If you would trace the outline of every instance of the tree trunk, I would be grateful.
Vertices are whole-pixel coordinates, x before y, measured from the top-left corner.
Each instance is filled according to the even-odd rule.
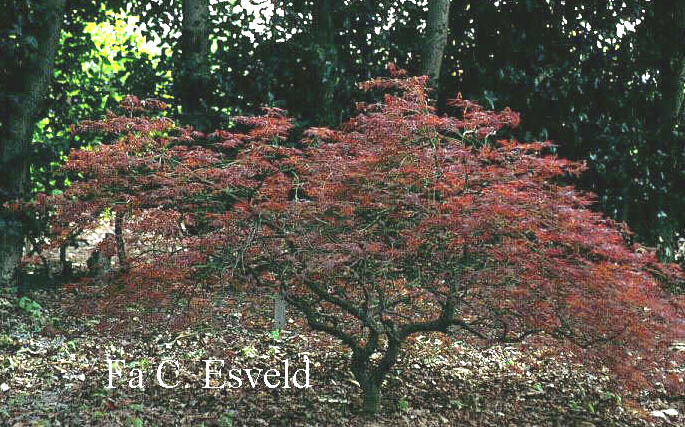
[[[115,239],[117,250],[117,255],[119,263],[119,267],[123,272],[127,272],[129,269],[129,263],[126,255],[125,246],[123,235],[123,212],[117,212],[115,218]]]
[[[660,91],[662,94],[662,101],[661,116],[666,128],[670,131],[675,129],[680,126],[683,114],[683,106],[685,98],[683,88],[685,85],[685,56],[681,55],[680,56],[671,58],[668,64],[663,67]]]
[[[21,222],[6,215],[5,218],[0,218],[0,287],[12,287],[18,284],[18,274],[19,263],[23,250],[24,237]]]
[[[35,37],[36,49],[31,56],[34,60],[28,62],[14,78],[17,91],[7,98],[15,100],[3,115],[6,121],[1,128],[0,143],[0,204],[8,200],[24,198],[28,193],[29,171],[29,150],[36,121],[40,112],[53,72],[54,60],[58,45],[65,11],[65,0],[46,0],[40,7],[39,17],[34,29],[29,29],[31,35]],[[20,218],[10,212],[0,212],[0,286],[16,285],[18,278],[18,264],[23,252],[24,234],[24,226]]]
[[[313,65],[316,74],[315,89],[315,96],[313,108],[313,120],[318,125],[334,125],[338,119],[334,101],[335,91],[338,82],[337,67],[337,49],[335,43],[335,27],[333,21],[333,14],[334,8],[332,0],[314,0],[312,15],[312,43]]]
[[[381,400],[381,395],[380,386],[376,384],[372,381],[371,381],[362,385],[362,394],[363,402],[362,411],[364,414],[371,415],[378,413],[380,408]]]
[[[285,327],[286,321],[286,310],[287,304],[282,290],[278,290],[275,295],[274,310],[274,317],[273,321],[275,330],[281,330]]]
[[[682,43],[675,42],[685,36],[685,2],[664,0],[655,3],[655,17],[653,30],[657,33],[656,41],[661,43],[660,49],[662,54],[659,70],[659,91],[662,97],[659,113],[659,123],[664,135],[668,135],[680,125],[683,112],[685,77],[685,48]],[[665,150],[670,154],[678,154]]]
[[[181,119],[196,129],[203,132],[208,130],[211,124],[208,107],[210,73],[209,68],[209,32],[210,28],[209,11],[209,0],[183,0],[183,7],[182,32],[180,42],[180,59],[177,65],[175,83],[178,99],[182,109]]]
[[[385,377],[397,361],[399,355],[401,344],[401,340],[396,338],[388,337],[387,347],[384,352],[383,356],[375,367],[370,358],[376,348],[377,338],[370,339],[371,348],[363,348],[353,352],[351,363],[351,369],[362,390],[363,405],[362,410],[365,414],[370,415],[376,414],[380,408],[381,400],[381,387]]]
[[[369,415],[376,414],[380,408],[381,400],[381,394],[380,390],[382,381],[383,380],[374,374],[374,368],[371,363],[369,353],[362,350],[353,353],[351,364],[351,370],[360,386],[362,390],[362,413]]]
[[[429,0],[428,5],[428,12],[426,30],[426,34],[424,42],[422,60],[422,74],[429,76],[430,80],[430,86],[437,90],[439,86],[439,81],[444,51],[447,41],[449,29],[449,18],[450,0]]]
[[[60,245],[59,252],[59,260],[60,264],[61,276],[65,279],[72,277],[73,271],[71,262],[67,261],[67,249],[68,245],[65,243]]]
[[[675,40],[682,40],[685,35],[685,2],[674,0],[654,1],[654,15],[648,28],[652,37],[651,51],[656,57],[656,66],[658,70],[658,88],[661,98],[655,109],[657,116],[655,122],[655,141],[651,144],[655,153],[659,150],[658,157],[665,157],[659,174],[655,174],[656,193],[649,204],[653,211],[650,216],[656,221],[650,225],[650,232],[654,235],[661,260],[673,261],[677,248],[677,233],[684,225],[677,220],[682,208],[681,197],[682,193],[677,185],[683,169],[682,161],[683,145],[682,138],[678,132],[682,132],[682,125],[685,79],[685,46]]]

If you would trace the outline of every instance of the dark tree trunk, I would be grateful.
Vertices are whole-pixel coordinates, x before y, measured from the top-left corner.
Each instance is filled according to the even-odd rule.
[[[375,344],[378,339],[369,339],[373,345],[369,348],[361,348],[353,353],[351,364],[351,369],[362,390],[362,412],[368,415],[372,415],[377,413],[381,406],[382,398],[381,387],[384,379],[390,370],[396,363],[400,352],[401,342],[399,339],[388,337],[388,343],[383,355],[377,365],[374,365],[371,360],[371,356],[376,348]]]
[[[29,150],[36,121],[41,110],[45,95],[49,87],[65,11],[65,0],[47,0],[40,4],[40,15],[34,31],[29,30],[36,41],[36,50],[31,56],[33,60],[28,62],[12,80],[17,90],[8,96],[13,102],[2,115],[5,122],[1,128],[0,143],[0,204],[7,200],[22,198],[28,194],[29,170]],[[0,286],[16,285],[18,277],[18,264],[23,251],[24,235],[24,226],[21,219],[11,213],[0,213]]]
[[[450,0],[429,0],[428,5],[428,13],[426,25],[426,32],[423,49],[422,62],[422,74],[429,76],[431,87],[437,90],[439,87],[439,81],[445,47],[447,42],[449,27],[449,18]]]
[[[380,386],[371,381],[362,385],[362,397],[363,401],[362,406],[362,412],[366,414],[371,415],[376,414],[380,410],[381,402],[381,393]]]
[[[647,54],[654,58],[654,65],[658,70],[657,84],[661,98],[654,110],[656,117],[654,121],[654,140],[649,146],[647,150],[660,159],[660,174],[654,174],[655,193],[651,198],[648,209],[652,210],[648,216],[651,220],[646,233],[653,236],[660,256],[664,260],[672,261],[677,249],[677,232],[682,229],[682,192],[676,183],[681,180],[683,152],[682,125],[685,79],[685,44],[676,40],[682,40],[685,35],[685,2],[676,0],[653,1],[653,16],[646,23],[647,36],[650,43],[646,46]]]
[[[71,262],[67,261],[67,246],[69,246],[65,243],[60,245],[59,252],[59,258],[61,274],[64,279],[67,279],[71,277],[73,273],[72,266]]]
[[[659,111],[659,122],[661,129],[665,135],[670,133],[677,128],[681,121],[683,112],[685,77],[685,47],[682,42],[685,32],[685,2],[674,0],[655,1],[655,18],[653,22],[653,31],[657,34],[656,41],[660,43],[661,56],[659,70],[659,90],[662,96]],[[668,149],[667,154],[672,152]]]
[[[24,244],[22,225],[19,220],[11,218],[7,215],[3,215],[6,217],[0,219],[0,287],[16,286],[18,283],[18,273],[19,263],[23,250],[23,242]]]
[[[683,89],[685,85],[685,55],[674,56],[663,68],[661,83],[662,101],[661,116],[667,130],[671,131],[678,127],[682,124],[683,106],[685,99]]]
[[[374,374],[374,369],[369,358],[370,354],[360,351],[353,354],[351,365],[351,369],[362,390],[362,412],[369,415],[376,414],[380,408],[381,402],[381,393],[380,388],[382,380],[378,382]]]
[[[316,76],[315,87],[315,95],[313,109],[313,121],[319,125],[334,125],[338,119],[338,110],[334,105],[335,89],[338,82],[338,72],[337,68],[338,58],[337,49],[335,43],[335,27],[333,19],[334,5],[333,0],[314,0],[312,15],[312,44],[313,64]]]
[[[183,7],[182,32],[180,42],[180,56],[177,66],[175,82],[178,100],[182,109],[181,119],[201,131],[207,131],[211,125],[208,106],[210,87],[209,56],[209,33],[210,29],[209,10],[209,0],[183,0]]]

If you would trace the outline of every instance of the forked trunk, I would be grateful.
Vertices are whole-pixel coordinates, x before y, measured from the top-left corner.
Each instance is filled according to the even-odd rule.
[[[363,401],[362,410],[364,414],[371,415],[376,414],[380,408],[382,399],[381,388],[384,378],[397,361],[401,344],[401,340],[393,339],[389,340],[387,347],[384,352],[383,357],[379,360],[377,364],[371,361],[371,355],[377,350],[382,350],[377,347],[378,338],[370,338],[371,347],[365,348],[360,348],[353,352],[351,364],[351,369],[362,390],[362,397]]]

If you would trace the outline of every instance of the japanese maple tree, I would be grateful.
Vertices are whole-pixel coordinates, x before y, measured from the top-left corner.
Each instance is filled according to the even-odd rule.
[[[106,236],[97,248],[105,257],[117,257],[119,266],[104,282],[88,276],[74,285],[85,293],[83,300],[87,310],[110,314],[110,326],[121,326],[120,318],[136,307],[145,309],[139,315],[152,322],[163,320],[181,322],[191,313],[191,302],[205,302],[215,284],[224,283],[229,273],[216,253],[227,246],[229,238],[224,219],[228,216],[242,217],[245,203],[272,202],[272,194],[260,189],[261,184],[272,182],[270,164],[279,162],[273,157],[280,149],[269,144],[284,137],[292,124],[278,109],[268,109],[263,117],[235,118],[236,124],[245,123],[251,130],[249,134],[218,130],[208,135],[177,126],[171,119],[158,115],[168,107],[158,100],[140,100],[130,95],[121,102],[122,114],[109,113],[101,120],[82,122],[71,130],[88,141],[96,138],[99,142],[71,152],[63,170],[80,177],[62,195],[38,197],[38,209],[51,212],[51,243],[53,247],[64,245],[86,231],[98,227],[104,218],[114,222],[114,234]],[[95,281],[98,287],[89,287]]]
[[[491,139],[500,127],[518,125],[519,115],[509,110],[491,112],[460,98],[451,103],[463,113],[457,117],[435,115],[425,91],[426,77],[406,78],[403,71],[391,68],[394,77],[362,83],[363,90],[391,90],[380,104],[359,105],[363,111],[340,130],[310,129],[304,142],[309,145],[293,172],[282,174],[272,204],[252,205],[244,210],[251,219],[231,217],[226,225],[240,230],[229,247],[230,264],[241,265],[258,280],[280,286],[288,301],[302,313],[311,327],[338,338],[352,349],[351,369],[363,390],[364,410],[372,414],[379,409],[382,381],[401,355],[402,344],[413,334],[455,330],[475,336],[484,342],[520,342],[532,335],[543,337],[538,343],[561,343],[590,363],[612,367],[627,387],[667,381],[682,389],[682,355],[667,349],[677,339],[684,339],[682,301],[667,297],[662,282],[683,279],[678,267],[661,265],[650,251],[625,246],[626,229],[590,209],[592,197],[560,184],[558,178],[583,172],[584,165],[542,154],[551,142],[529,143]],[[248,246],[240,236],[250,236]],[[249,246],[250,251],[232,249]]]
[[[169,119],[149,116],[164,105],[128,98],[124,104],[127,114],[81,124],[80,130],[110,135],[103,145],[71,153],[66,167],[85,176],[63,194],[44,202],[56,209],[52,227],[58,241],[91,226],[103,211],[113,211],[120,228],[110,253],[118,253],[122,269],[116,277],[116,298],[140,298],[154,306],[178,294],[188,298],[203,287],[231,280],[272,287],[302,314],[312,328],[332,335],[352,349],[351,369],[363,391],[365,412],[378,411],[382,381],[401,356],[402,347],[411,335],[433,331],[469,334],[484,343],[517,342],[564,347],[593,365],[611,367],[625,387],[643,387],[659,382],[683,390],[682,353],[671,349],[672,343],[685,338],[682,300],[667,295],[664,285],[684,278],[678,267],[660,264],[650,249],[625,246],[627,229],[589,209],[593,197],[561,183],[561,178],[583,172],[583,165],[546,154],[550,142],[522,143],[494,138],[500,128],[519,124],[519,115],[511,111],[493,112],[458,97],[450,103],[460,114],[437,116],[426,95],[426,77],[410,77],[391,66],[392,77],[365,82],[361,89],[387,91],[382,104],[359,105],[360,113],[338,130],[313,128],[297,141],[289,139],[290,121],[281,110],[269,109],[263,117],[236,118],[238,131],[220,131],[207,135],[175,126]]]

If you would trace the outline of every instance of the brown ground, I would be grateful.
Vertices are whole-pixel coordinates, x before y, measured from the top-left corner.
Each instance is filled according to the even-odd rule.
[[[270,335],[268,320],[272,301],[264,297],[245,298],[238,307],[214,307],[212,324],[198,324],[175,333],[156,333],[150,325],[134,318],[130,328],[115,335],[98,330],[103,318],[78,319],[64,314],[71,297],[40,291],[29,295],[42,306],[19,308],[19,299],[12,295],[0,296],[0,424],[7,425],[302,425],[387,425],[524,426],[685,425],[685,401],[658,395],[633,397],[617,396],[608,378],[588,373],[582,368],[510,347],[493,347],[485,350],[439,335],[422,336],[406,347],[403,359],[383,386],[384,402],[380,415],[370,418],[359,415],[359,390],[347,368],[348,352],[336,342],[308,330],[292,320],[280,336]],[[218,358],[243,368],[280,367],[283,359],[300,362],[303,354],[310,355],[312,389],[270,390],[264,387],[227,390],[203,390],[203,359]],[[126,360],[130,367],[143,368],[148,387],[144,390],[130,389],[122,382],[115,390],[107,390],[107,366],[105,360],[108,355]],[[180,379],[189,386],[168,391],[156,385],[154,369],[160,359],[177,359],[181,365]],[[649,414],[655,410],[675,409],[679,415],[658,417]]]

